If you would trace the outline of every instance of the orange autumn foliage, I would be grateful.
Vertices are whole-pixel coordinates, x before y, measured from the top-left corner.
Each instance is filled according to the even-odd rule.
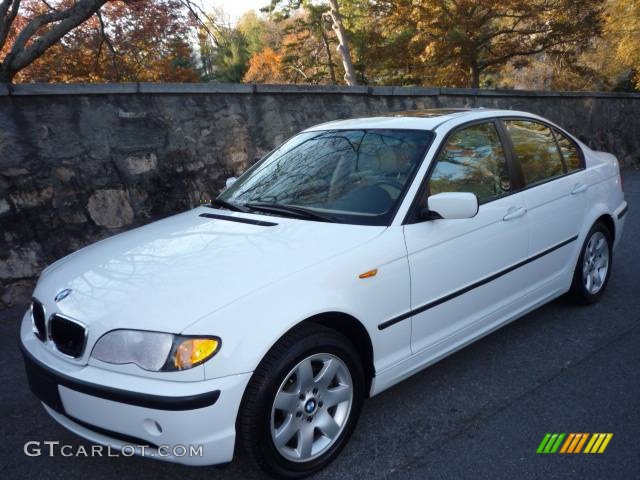
[[[243,82],[250,83],[280,83],[285,81],[282,72],[282,56],[276,52],[271,48],[268,47],[253,55],[249,61],[249,67],[243,78]]]

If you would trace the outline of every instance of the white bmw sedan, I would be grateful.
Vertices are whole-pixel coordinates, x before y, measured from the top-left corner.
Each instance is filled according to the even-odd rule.
[[[316,472],[337,456],[354,430],[363,401],[481,337],[566,292],[585,305],[603,296],[611,273],[613,252],[621,237],[627,212],[617,159],[611,154],[593,151],[562,128],[538,116],[518,111],[481,110],[429,110],[331,122],[307,129],[281,145],[236,180],[214,202],[91,245],[52,264],[41,275],[21,327],[21,341],[30,387],[56,422],[90,441],[118,448],[132,444],[141,455],[194,465],[226,463],[237,451],[275,477],[297,478]],[[174,447],[196,447],[194,456]]]

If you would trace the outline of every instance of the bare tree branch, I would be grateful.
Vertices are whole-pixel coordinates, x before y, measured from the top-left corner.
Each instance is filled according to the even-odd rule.
[[[217,22],[198,5],[191,0],[180,0],[180,2],[189,12],[204,31],[216,47],[219,45],[218,37],[214,34],[219,32],[220,28]],[[212,27],[216,31],[212,32]]]
[[[12,4],[12,0],[3,0],[0,4],[0,17],[4,17],[4,16],[8,10],[10,5]]]
[[[0,5],[0,51],[5,43],[9,32],[18,12],[21,0],[4,0]],[[8,10],[11,5],[11,11]]]
[[[100,56],[104,44],[108,47],[111,53],[113,64],[117,74],[116,50],[105,28],[105,22],[99,10],[106,3],[113,0],[75,0],[64,6],[53,4],[48,0],[39,0],[48,10],[31,18],[18,34],[5,57],[0,60],[0,82],[10,82],[17,72],[28,66],[69,32],[96,14],[100,23],[100,31],[102,38],[98,50]],[[219,25],[193,0],[179,0],[188,12],[211,39],[214,45],[219,44],[215,34],[219,29]],[[22,0],[0,0],[0,49],[5,46],[8,36],[18,12]]]
[[[34,17],[19,34],[10,51],[3,61],[3,69],[10,80],[15,73],[30,64],[56,42],[74,28],[85,21],[109,0],[78,0],[66,10],[52,11]],[[33,38],[41,28],[50,24],[56,24],[43,34],[34,39]],[[31,44],[27,45],[30,40]]]
[[[46,0],[41,0],[41,2],[49,8],[49,10],[55,11],[59,11],[60,10],[54,7]]]
[[[337,83],[330,46],[328,38],[325,31],[324,24],[325,18],[321,17],[320,25],[320,29],[321,37],[323,42],[324,48],[328,58],[328,64],[329,72],[332,84],[336,84]]]
[[[61,11],[51,11],[34,17],[24,28],[17,37],[10,51],[5,60],[5,62],[9,62],[19,53],[24,50],[26,44],[37,32],[41,28],[46,25],[64,20],[72,15],[71,9]]]
[[[96,68],[98,63],[101,49],[102,47],[102,42],[106,43],[111,53],[112,59],[112,63],[116,77],[120,81],[120,75],[118,65],[116,60],[117,56],[116,50],[110,38],[106,32],[105,24],[100,10],[96,11],[96,15],[99,21],[100,28],[100,32],[102,40],[98,54],[96,58]]]

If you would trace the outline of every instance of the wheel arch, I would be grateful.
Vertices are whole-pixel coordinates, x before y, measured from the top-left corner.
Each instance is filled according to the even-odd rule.
[[[365,326],[357,319],[351,315],[341,312],[324,312],[312,316],[297,324],[295,328],[303,323],[312,322],[334,330],[343,335],[353,343],[357,351],[362,362],[362,366],[365,373],[365,393],[368,398],[372,381],[375,374],[373,347],[371,338]]]
[[[353,316],[342,312],[321,312],[312,314],[293,324],[277,338],[266,354],[260,359],[260,365],[268,357],[268,353],[278,345],[281,353],[286,352],[300,341],[313,340],[313,335],[319,332],[326,334],[332,330],[345,336],[354,346],[358,355],[362,360],[362,366],[365,373],[363,396],[368,396],[372,379],[369,374],[373,369],[373,350],[371,340],[365,326]],[[268,437],[261,436],[260,417],[253,416],[248,418],[239,412],[256,412],[256,404],[269,380],[264,372],[270,372],[279,371],[277,367],[283,366],[278,364],[272,365],[266,364],[267,369],[257,367],[243,393],[235,423],[236,428],[235,445],[235,452],[244,458],[254,462],[267,471],[278,474],[278,478],[283,467],[279,462],[269,461],[264,454],[257,455],[258,445],[268,445]],[[342,437],[348,439],[356,423],[350,421],[346,437]],[[356,419],[359,414],[362,397],[359,403],[355,404]],[[344,441],[338,448],[330,455],[336,455],[344,445]],[[289,335],[293,335],[283,345],[279,342]],[[294,477],[299,479],[298,471]],[[263,413],[263,409],[257,412]]]
[[[612,245],[615,241],[616,232],[615,229],[615,223],[613,218],[610,214],[606,213],[601,215],[595,220],[594,224],[600,222],[604,224],[608,228],[610,233],[612,237]]]

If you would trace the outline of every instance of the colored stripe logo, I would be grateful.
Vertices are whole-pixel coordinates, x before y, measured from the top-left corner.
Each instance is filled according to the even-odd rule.
[[[600,454],[604,452],[613,437],[613,433],[568,433],[546,433],[535,453],[551,454],[556,453],[564,454],[591,453],[596,453]]]

